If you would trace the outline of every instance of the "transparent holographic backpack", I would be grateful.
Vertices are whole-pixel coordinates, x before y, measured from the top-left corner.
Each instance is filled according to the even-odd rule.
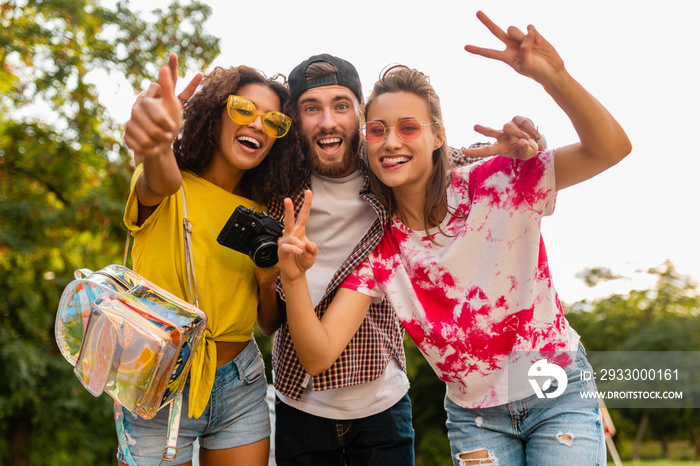
[[[208,318],[199,308],[190,236],[192,230],[187,214],[183,190],[183,229],[187,277],[193,304],[179,298],[124,266],[110,265],[94,272],[86,269],[75,270],[75,279],[64,289],[58,308],[55,325],[56,342],[62,354],[74,368],[74,372],[85,388],[96,397],[105,392],[114,399],[115,418],[120,445],[129,465],[135,464],[131,455],[123,427],[123,408],[145,419],[152,419],[163,406],[170,405],[168,434],[162,460],[169,462],[175,458],[183,391],[195,351],[202,338]],[[129,237],[127,236],[125,263],[128,251]]]
[[[76,279],[65,288],[59,305],[55,329],[57,343],[63,355],[74,367],[74,372],[85,388],[96,397],[106,392],[128,410],[146,419],[152,418],[160,408],[168,404],[184,387],[194,351],[202,336],[206,325],[206,315],[191,304],[166,291],[127,268],[117,265],[111,265],[95,272],[82,269],[75,272]]]

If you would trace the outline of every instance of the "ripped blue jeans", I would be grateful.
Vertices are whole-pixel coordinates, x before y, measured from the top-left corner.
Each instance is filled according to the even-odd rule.
[[[600,409],[597,399],[582,400],[579,392],[590,390],[592,382],[581,380],[581,370],[593,371],[586,357],[585,350],[580,346],[573,364],[565,369],[568,380],[566,391],[555,399],[540,399],[536,395],[495,407],[469,409],[461,408],[445,396],[445,407],[447,414],[447,426],[454,466],[489,465],[586,466],[606,464],[606,446]],[[481,458],[467,458],[470,454]]]

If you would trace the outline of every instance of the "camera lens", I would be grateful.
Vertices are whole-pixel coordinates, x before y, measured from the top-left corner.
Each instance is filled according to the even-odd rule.
[[[278,244],[269,237],[259,238],[252,246],[250,252],[250,258],[254,261],[255,265],[262,268],[266,268],[274,266],[278,261],[277,250],[278,252]]]

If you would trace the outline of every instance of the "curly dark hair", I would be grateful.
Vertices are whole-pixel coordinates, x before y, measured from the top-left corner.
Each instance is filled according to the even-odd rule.
[[[282,111],[291,118],[293,127],[285,137],[282,143],[278,148],[281,152],[281,156],[279,160],[279,168],[283,168],[286,176],[278,185],[277,191],[273,193],[280,203],[286,197],[294,197],[301,186],[309,177],[310,167],[306,158],[307,149],[302,135],[298,129],[300,124],[300,118],[296,103],[289,100]],[[293,128],[296,124],[297,128]]]
[[[245,66],[223,68],[218,66],[205,76],[197,92],[186,103],[183,110],[183,127],[173,145],[176,160],[180,170],[188,170],[198,175],[202,174],[211,161],[218,146],[226,99],[231,94],[235,95],[239,88],[249,84],[256,83],[268,86],[280,99],[280,108],[284,108],[290,96],[285,77],[279,74],[269,78],[255,69]],[[287,138],[282,138],[274,143],[269,153],[258,166],[245,172],[241,181],[242,190],[246,195],[259,202],[266,203],[279,188],[286,178],[285,171],[279,162],[283,159],[282,141]]]

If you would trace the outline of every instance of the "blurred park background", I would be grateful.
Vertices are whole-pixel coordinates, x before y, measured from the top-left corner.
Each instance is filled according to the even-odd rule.
[[[106,8],[93,0],[0,1],[0,298],[0,465],[115,465],[116,440],[109,397],[94,398],[85,391],[55,345],[53,327],[56,308],[62,291],[77,268],[98,269],[110,263],[121,263],[126,232],[121,220],[132,168],[131,157],[121,139],[123,122],[117,122],[98,97],[98,85],[91,76],[98,72],[120,76],[138,91],[154,77],[170,51],[180,56],[181,75],[207,67],[220,53],[219,39],[207,33],[203,26],[212,13],[208,6],[194,2],[173,3],[146,18],[122,2]],[[590,351],[700,351],[700,290],[692,278],[678,271],[670,260],[643,271],[653,280],[623,293],[612,293],[565,303],[568,318]],[[614,440],[624,463],[663,465],[700,463],[700,411],[696,409],[649,409],[611,409],[612,419],[617,430]],[[443,408],[444,387],[408,339],[406,343],[416,435],[417,465],[451,465]],[[628,278],[603,264],[592,264],[578,272],[578,280],[592,288]],[[256,335],[269,369],[271,339]],[[254,44],[256,37],[239,38]]]

